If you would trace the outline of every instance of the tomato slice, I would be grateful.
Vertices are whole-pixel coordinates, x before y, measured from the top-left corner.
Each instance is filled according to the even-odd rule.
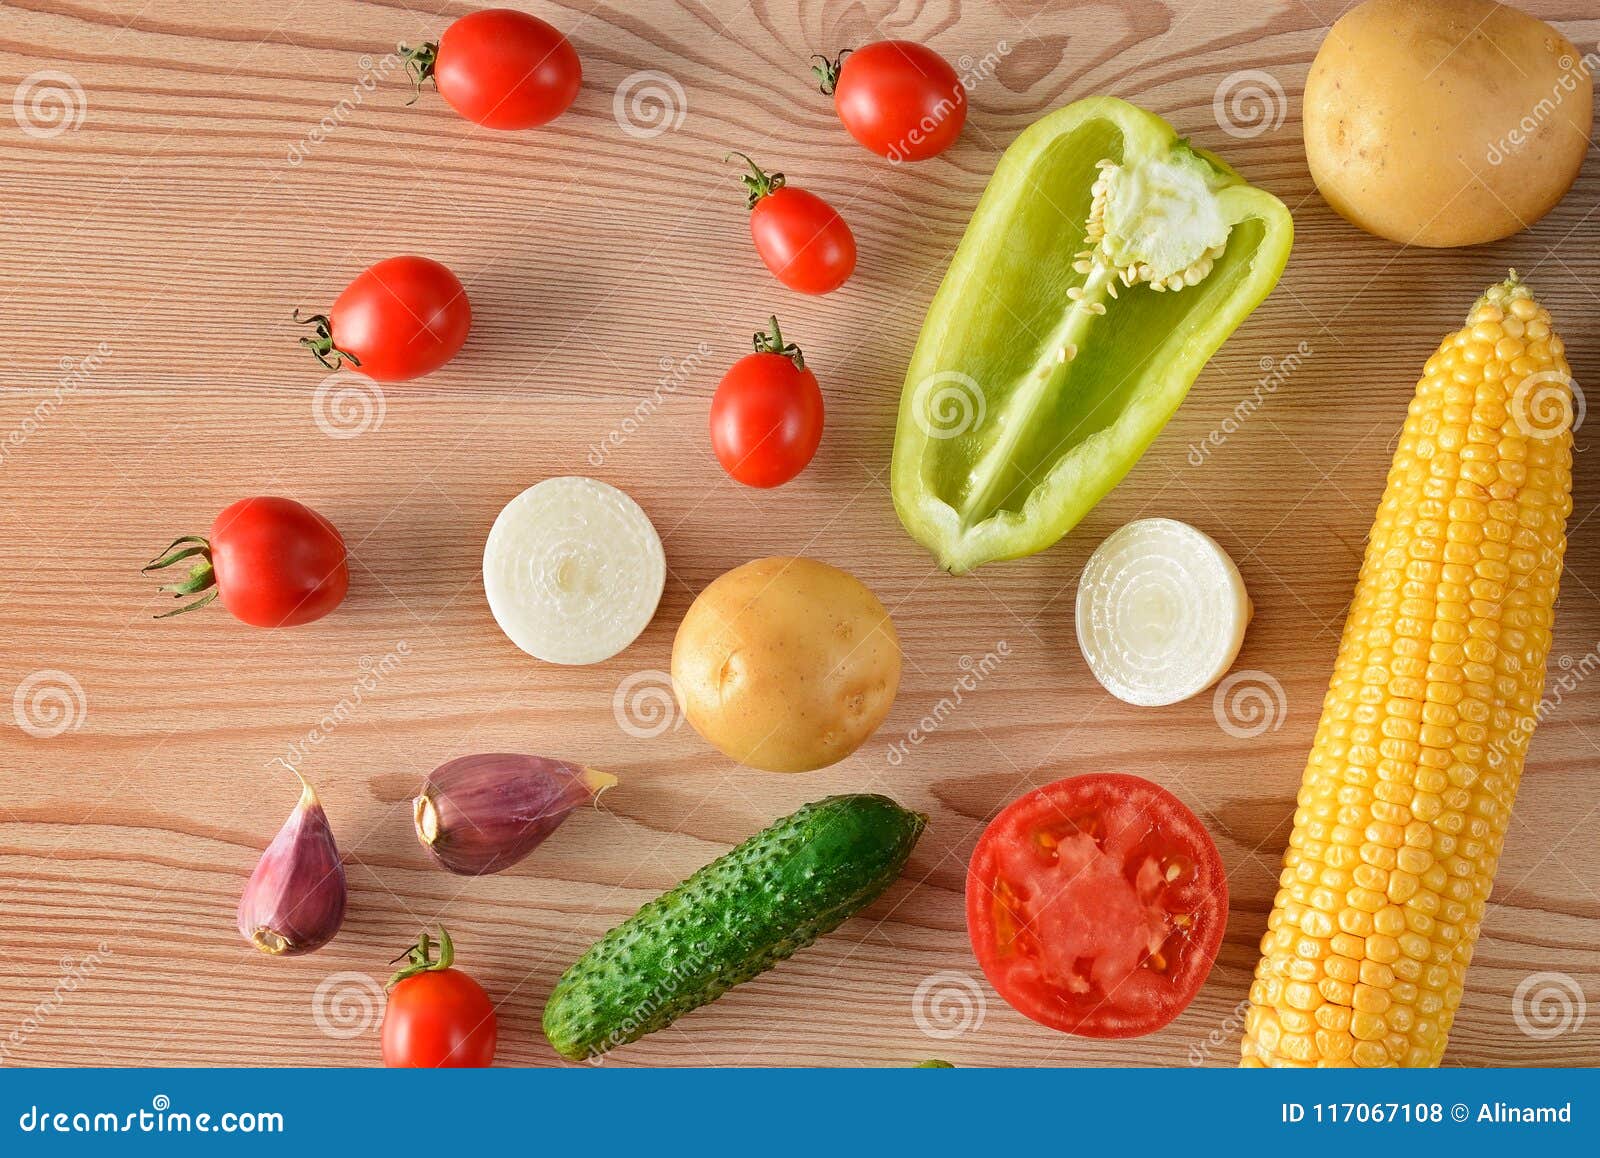
[[[1088,1037],[1136,1037],[1163,1027],[1187,1007],[1212,969],[1229,913],[1226,877],[1215,844],[1194,814],[1166,789],[1134,775],[1106,773],[1070,777],[1026,794],[1006,807],[981,835],[969,867],[966,897],[969,936],[982,969],[999,994],[1018,1011],[1051,1028]]]

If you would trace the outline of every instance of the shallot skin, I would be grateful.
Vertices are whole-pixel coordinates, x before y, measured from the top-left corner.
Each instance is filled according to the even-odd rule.
[[[293,812],[264,852],[245,887],[238,906],[237,921],[240,933],[259,950],[272,956],[292,956],[312,952],[331,941],[342,925],[348,895],[345,873],[328,818],[314,790],[302,779],[302,794]]]
[[[522,860],[550,835],[577,806],[593,801],[603,790],[617,783],[615,776],[565,761],[521,754],[489,753],[461,757],[443,764],[430,775],[414,802],[414,821],[419,840],[439,866],[461,875],[481,875],[500,871]]]

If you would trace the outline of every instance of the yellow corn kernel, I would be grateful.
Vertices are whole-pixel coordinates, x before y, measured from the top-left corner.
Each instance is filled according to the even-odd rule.
[[[1387,1026],[1382,1017],[1357,1010],[1351,1017],[1351,1033],[1358,1041],[1379,1041],[1387,1032]]]
[[[1351,1063],[1357,1067],[1370,1068],[1386,1066],[1391,1064],[1386,1049],[1375,1041],[1357,1040],[1354,1045],[1350,1058]]]
[[[1418,878],[1414,875],[1400,871],[1396,871],[1390,875],[1387,885],[1387,894],[1391,902],[1402,905],[1415,896],[1420,886]]]
[[[1288,1010],[1312,1011],[1320,1003],[1314,986],[1301,982],[1292,982],[1285,987],[1283,1002]],[[1281,1019],[1286,1011],[1279,1009]]]
[[[1542,689],[1571,502],[1573,396],[1568,365],[1547,313],[1514,275],[1479,299],[1464,329],[1446,338],[1428,361],[1406,418],[1369,540],[1313,748],[1303,776],[1281,882],[1251,993],[1242,1051],[1244,1065],[1436,1066],[1444,1051],[1502,847]]]
[[[1348,1032],[1324,1029],[1319,1029],[1314,1036],[1318,1051],[1326,1065],[1345,1065],[1354,1045],[1354,1040]],[[1253,1064],[1262,1065],[1258,1060]],[[1248,1059],[1245,1064],[1251,1064]]]
[[[1292,1062],[1306,1063],[1312,1061],[1316,1056],[1314,1044],[1310,1036],[1305,1034],[1284,1033],[1280,1040],[1279,1048],[1284,1058]]]
[[[1283,1030],[1287,1033],[1303,1034],[1312,1031],[1314,1024],[1312,1016],[1307,1013],[1291,1010],[1286,1010],[1281,1014],[1280,1019]]]
[[[1349,1012],[1344,1007],[1350,1006],[1353,1000],[1355,987],[1345,982],[1325,977],[1319,982],[1317,987],[1324,1001],[1316,1010],[1316,1019],[1320,1024],[1327,1025],[1326,1019],[1323,1015],[1332,1011]]]
[[[1366,957],[1370,960],[1387,965],[1393,963],[1402,955],[1399,943],[1392,937],[1376,934],[1366,939]]]
[[[1367,987],[1388,990],[1394,985],[1396,976],[1395,972],[1390,966],[1369,960],[1361,962],[1360,969],[1361,983]]]
[[[1359,961],[1350,957],[1333,955],[1327,958],[1323,963],[1324,971],[1328,977],[1344,983],[1353,985],[1359,978]]]
[[[1365,940],[1363,936],[1341,932],[1333,936],[1330,940],[1330,947],[1334,953],[1340,957],[1351,959],[1352,965],[1362,959],[1365,955]],[[1352,969],[1352,976],[1346,979],[1353,981],[1355,978]],[[1330,969],[1330,975],[1334,975]]]
[[[1394,937],[1406,931],[1406,924],[1403,911],[1397,906],[1390,904],[1373,914],[1373,925],[1377,933]]]
[[[1390,1005],[1390,997],[1386,991],[1366,985],[1358,985],[1355,989],[1353,1004],[1356,1011],[1363,1014],[1382,1015],[1387,1011]]]
[[[1328,994],[1328,1002],[1319,1008],[1312,1019],[1323,1029],[1341,1032],[1348,1032],[1352,1010],[1349,1003],[1353,1000],[1353,987],[1346,987],[1339,983],[1326,980],[1325,985],[1341,987],[1336,998],[1330,990]]]

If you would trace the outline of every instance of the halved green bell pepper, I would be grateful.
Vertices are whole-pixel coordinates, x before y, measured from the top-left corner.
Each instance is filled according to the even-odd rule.
[[[893,452],[892,493],[902,523],[952,573],[1037,552],[1062,537],[1123,478],[1166,423],[1211,355],[1275,285],[1292,247],[1292,217],[1278,198],[1249,184],[1219,159],[1182,141],[1164,120],[1116,98],[1096,97],[1071,104],[1032,125],[1004,152],[928,312],[907,373]]]

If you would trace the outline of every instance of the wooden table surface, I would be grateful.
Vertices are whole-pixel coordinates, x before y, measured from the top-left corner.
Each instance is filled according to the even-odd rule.
[[[415,104],[389,46],[435,36],[468,3],[0,0],[0,292],[4,297],[0,529],[0,718],[0,1064],[374,1064],[386,962],[425,926],[448,924],[465,963],[499,1003],[502,1064],[556,1064],[538,1020],[552,982],[593,938],[702,863],[800,803],[843,790],[883,790],[932,817],[902,882],[821,944],[606,1064],[821,1064],[1230,1065],[1298,784],[1389,454],[1421,364],[1482,288],[1516,266],[1555,313],[1580,383],[1600,379],[1600,162],[1534,231],[1472,251],[1401,250],[1343,223],[1314,192],[1300,145],[1300,96],[1309,62],[1342,2],[999,1],[519,2],[567,31],[585,66],[576,106],[546,129],[505,135],[473,128],[430,91]],[[1116,93],[1158,112],[1293,208],[1297,247],[1280,286],[1212,361],[1179,414],[1123,485],[1057,548],[960,579],[943,576],[898,525],[885,483],[901,377],[928,301],[1001,149],[1042,113],[1094,93]],[[1176,791],[1210,824],[1230,873],[1232,912],[1220,961],[1194,1005],[1166,1030],[1134,1042],[1097,1042],[1053,1033],[1015,1014],[981,979],[963,929],[964,864],[986,819],[1028,787],[1091,769],[1138,772]],[[740,770],[661,708],[673,632],[693,596],[717,575],[753,557],[798,552],[851,569],[891,608],[906,655],[899,698],[880,732],[844,764],[807,776]],[[1560,1018],[1561,990],[1600,999],[1600,849],[1594,840],[1600,685],[1565,692],[1539,730],[1447,1063],[1600,1064],[1600,1016]],[[1215,536],[1240,564],[1257,612],[1237,666],[1264,695],[1269,726],[1222,728],[1210,693],[1166,709],[1135,709],[1106,696],[1082,663],[1071,618],[1076,576],[1093,546],[1127,519],[1183,518]],[[630,491],[662,532],[670,573],[659,613],[639,642],[611,661],[575,670],[536,663],[499,633],[482,596],[479,553],[500,505],[535,480],[587,473]],[[261,492],[294,496],[331,517],[352,548],[350,596],[316,626],[261,633],[215,609],[170,622],[140,564],[236,498]],[[411,831],[407,802],[426,772],[449,757],[495,749],[567,756],[617,771],[623,784],[511,872],[467,880],[431,869]],[[331,382],[294,340],[293,307],[322,307],[370,261],[413,251],[445,261],[469,288],[475,330],[459,358],[423,381],[375,390],[348,376]],[[924,40],[973,76],[968,127],[945,158],[896,168],[855,145],[807,79],[806,56],[888,34]],[[829,430],[814,466],[784,489],[757,493],[727,481],[706,445],[707,398],[757,326],[775,310],[825,383]],[[245,945],[233,928],[239,889],[297,794],[288,760],[319,787],[348,865],[350,912],[339,939],[313,956],[273,961]],[[857,232],[860,269],[842,293],[806,299],[774,284],[753,255],[729,148],[741,148],[835,202]],[[1600,477],[1582,452],[1552,664],[1586,674],[1600,634]],[[896,761],[893,748],[990,652],[1001,661],[924,742]],[[1585,0],[1527,0],[1587,49],[1600,24]],[[1192,450],[1288,358],[1262,408],[1205,457]],[[53,122],[24,99],[14,126],[2,102],[18,85],[64,92]]]

